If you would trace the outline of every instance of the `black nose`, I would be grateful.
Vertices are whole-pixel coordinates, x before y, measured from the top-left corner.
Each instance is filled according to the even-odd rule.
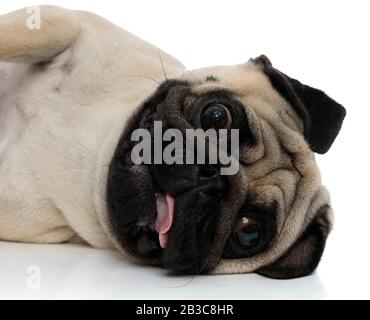
[[[208,190],[210,194],[222,192],[226,190],[227,184],[227,177],[220,174],[220,169],[218,166],[206,164],[200,165],[177,164],[171,165],[161,164],[155,165],[155,164],[151,166],[151,172],[159,190],[159,191],[168,192],[176,196],[177,195],[196,188],[202,188],[202,190]]]
[[[199,177],[202,179],[211,179],[219,176],[220,174],[220,170],[217,166],[213,165],[201,165],[199,169]]]

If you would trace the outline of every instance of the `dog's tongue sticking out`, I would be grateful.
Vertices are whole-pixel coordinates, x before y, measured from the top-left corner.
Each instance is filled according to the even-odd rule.
[[[155,229],[159,236],[159,240],[161,248],[166,248],[168,241],[168,234],[173,222],[174,214],[174,210],[175,200],[172,196],[168,194],[164,195],[160,194],[156,194],[156,199],[157,215],[155,223]]]

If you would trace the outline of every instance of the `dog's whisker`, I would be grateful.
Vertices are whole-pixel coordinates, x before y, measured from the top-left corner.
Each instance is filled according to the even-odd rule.
[[[161,50],[160,49],[158,50],[159,56],[159,57],[162,69],[165,79],[166,80],[168,80],[167,74],[165,70],[161,54]]]
[[[181,288],[186,286],[190,284],[195,278],[195,276],[192,276],[190,280],[189,280],[183,284],[176,286],[164,286],[164,285],[160,287],[171,288]]]
[[[105,164],[94,168],[88,175],[88,177],[89,177],[99,169],[105,167],[109,167],[109,164]]]
[[[123,76],[128,78],[131,77],[141,78],[153,81],[154,82],[159,85],[162,84],[159,81],[153,78],[148,76],[138,75],[125,75]]]
[[[179,288],[184,287],[190,284],[197,276],[202,275],[203,270],[204,271],[207,264],[207,262],[203,264],[203,265],[197,273],[191,276],[191,278],[183,284],[178,286],[174,286],[170,288]],[[165,286],[168,287],[170,286]]]

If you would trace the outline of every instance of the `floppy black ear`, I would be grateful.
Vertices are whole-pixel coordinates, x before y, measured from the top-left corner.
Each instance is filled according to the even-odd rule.
[[[261,268],[256,272],[267,277],[278,279],[288,279],[302,277],[311,274],[316,268],[320,260],[323,253],[327,237],[331,227],[331,224],[328,215],[329,206],[325,206],[319,210],[319,213],[289,250],[275,262],[267,266]]]
[[[322,154],[327,152],[341,129],[342,123],[346,114],[344,107],[329,97],[322,91],[308,86],[301,83],[297,80],[291,78],[273,67],[270,61],[266,56],[263,55],[251,61],[260,66],[264,73],[268,76],[273,87],[291,104],[294,109],[303,120],[304,124],[304,136],[313,151]]]

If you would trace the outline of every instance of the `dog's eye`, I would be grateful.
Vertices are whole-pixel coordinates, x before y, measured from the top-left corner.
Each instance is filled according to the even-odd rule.
[[[201,124],[203,129],[207,129],[211,128],[218,129],[230,129],[232,124],[232,119],[231,115],[229,111],[226,107],[221,104],[210,104],[203,112],[201,118]]]
[[[242,217],[235,226],[234,228],[234,232],[240,244],[244,247],[248,247],[252,246],[258,242],[260,238],[261,234],[261,229],[259,225],[254,219],[245,217]]]

